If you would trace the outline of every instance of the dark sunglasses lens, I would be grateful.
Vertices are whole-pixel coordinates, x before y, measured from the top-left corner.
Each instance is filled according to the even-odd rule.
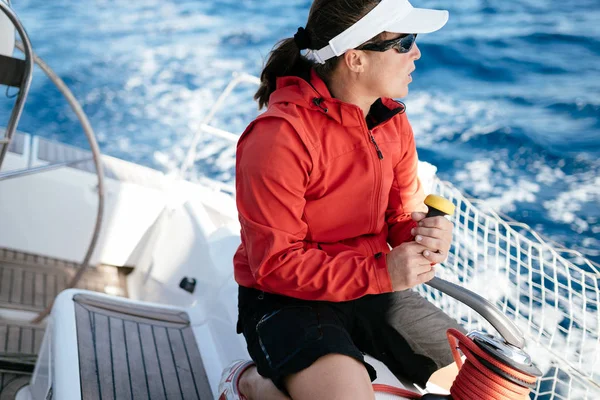
[[[398,52],[402,53],[406,53],[410,51],[415,42],[417,34],[410,34],[408,35],[403,37],[397,42],[396,43],[395,47]]]

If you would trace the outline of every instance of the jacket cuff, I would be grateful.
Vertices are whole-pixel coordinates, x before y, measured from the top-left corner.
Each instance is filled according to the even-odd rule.
[[[412,229],[418,226],[416,222],[411,219],[410,220],[402,221],[396,223],[391,227],[388,236],[388,242],[393,246],[391,247],[396,247],[402,243],[414,240],[414,238],[411,233]]]
[[[375,267],[375,272],[377,280],[379,285],[379,289],[380,293],[392,292],[393,290],[390,276],[388,271],[386,258],[385,254],[380,252],[374,255]]]

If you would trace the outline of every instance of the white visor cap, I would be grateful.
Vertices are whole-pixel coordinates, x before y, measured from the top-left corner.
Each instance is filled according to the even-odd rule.
[[[310,50],[306,53],[306,57],[318,63],[322,64],[329,59],[343,54],[347,51],[360,45],[377,35],[385,31],[395,33],[428,33],[436,31],[443,27],[449,19],[449,13],[445,10],[441,10],[414,8],[407,0],[381,0],[381,2],[362,18],[353,25],[329,41],[329,45],[317,50]]]

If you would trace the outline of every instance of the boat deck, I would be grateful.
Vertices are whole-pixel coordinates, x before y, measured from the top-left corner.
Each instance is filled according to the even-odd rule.
[[[60,292],[65,289],[80,265],[76,263],[0,248],[0,309],[33,312],[39,312],[45,309]],[[44,333],[44,327],[26,322],[10,320],[0,316],[0,399],[12,399],[18,390],[28,383],[36,356],[40,348]],[[99,266],[88,270],[77,285],[78,288],[118,295],[127,297],[126,276],[128,269],[109,266]]]
[[[14,399],[17,391],[25,385],[29,383],[29,378],[32,372],[35,361],[35,357],[40,349],[44,333],[44,328],[24,322],[19,322],[0,320],[0,399]]]
[[[80,363],[79,369],[82,398],[103,400],[164,399],[206,400],[213,399],[212,392],[188,314],[184,311],[159,308],[154,306],[126,304],[114,299],[100,298],[86,294],[78,294],[74,296],[78,351]]]
[[[23,253],[5,249],[0,249],[0,308],[5,308],[32,311],[41,311],[47,307],[60,291],[64,290],[71,279],[79,268],[78,264],[41,256]],[[108,293],[127,297],[125,275],[124,269],[110,266],[98,266],[87,271],[78,284],[78,288]]]

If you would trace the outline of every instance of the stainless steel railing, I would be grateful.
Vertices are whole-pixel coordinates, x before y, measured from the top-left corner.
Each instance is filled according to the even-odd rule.
[[[87,162],[93,160],[93,157],[89,157],[82,159],[69,161],[59,162],[41,166],[22,169],[16,170],[11,170],[3,172],[0,172],[0,181],[22,177],[27,176],[60,168],[67,166],[75,165],[80,163]]]
[[[25,54],[25,76],[21,85],[18,97],[9,121],[4,142],[0,142],[0,167],[8,150],[8,146],[13,135],[23,110],[25,101],[30,87],[34,62],[41,68],[64,96],[79,120],[90,145],[98,182],[98,205],[94,229],[81,267],[69,283],[68,287],[74,287],[86,270],[97,243],[101,231],[105,202],[105,195],[104,174],[100,150],[92,127],[80,104],[64,82],[46,63],[33,52],[30,41],[26,32],[18,18],[8,5],[0,0],[0,10],[6,14],[20,35],[22,42],[15,42],[16,47]],[[11,178],[43,172],[77,162],[82,160],[76,160],[69,163],[60,163],[10,173]],[[32,322],[36,323],[42,321],[51,311],[52,303],[38,315]]]
[[[223,91],[202,121],[199,128],[195,133],[193,137],[183,162],[182,162],[179,173],[180,177],[184,177],[186,173],[194,163],[196,155],[198,144],[202,135],[204,132],[224,138],[234,142],[237,141],[237,136],[225,131],[214,128],[209,125],[216,113],[222,105],[224,101],[239,84],[244,83],[260,84],[260,79],[254,76],[244,73],[234,73],[233,78]]]

